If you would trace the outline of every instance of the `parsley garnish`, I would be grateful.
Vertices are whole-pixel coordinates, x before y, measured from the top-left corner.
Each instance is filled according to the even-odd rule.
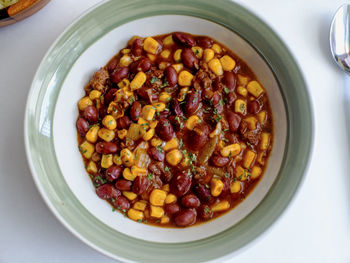
[[[170,170],[170,168],[166,166],[165,166],[164,170],[165,172],[169,172]]]
[[[156,77],[152,77],[151,81],[149,82],[153,84],[154,83],[159,81],[160,80]]]
[[[230,92],[228,88],[226,87],[224,87],[224,92],[227,94]]]
[[[138,219],[137,222],[141,223],[142,221],[142,219]]]
[[[209,207],[205,207],[204,212],[206,214],[208,214],[210,212],[210,208]]]
[[[152,173],[148,173],[147,178],[150,180],[152,180],[154,176]]]
[[[169,84],[167,80],[165,80],[161,86],[160,88],[163,88],[169,86]]]
[[[184,145],[183,141],[181,138],[179,141],[179,148],[181,149]]]
[[[225,178],[229,178],[229,173],[225,173],[224,177],[225,175]]]

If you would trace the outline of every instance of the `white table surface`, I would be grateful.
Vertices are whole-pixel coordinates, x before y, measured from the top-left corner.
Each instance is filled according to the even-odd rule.
[[[282,38],[295,56],[305,76],[313,102],[315,119],[315,136],[314,151],[310,166],[303,183],[292,203],[283,215],[262,237],[234,255],[230,261],[242,262],[350,262],[350,150],[350,91],[346,94],[346,86],[350,90],[350,80],[335,66],[330,56],[328,41],[328,32],[331,19],[336,9],[346,0],[302,0],[290,1],[268,0],[240,0],[241,3],[264,19]],[[82,262],[86,263],[95,262],[103,263],[115,261],[100,254],[83,243],[75,237],[59,223],[43,202],[34,184],[27,163],[23,143],[23,118],[27,94],[36,69],[48,48],[63,30],[85,10],[99,2],[99,0],[72,1],[62,0],[51,2],[37,14],[19,23],[0,29],[0,219],[0,263],[27,262]]]

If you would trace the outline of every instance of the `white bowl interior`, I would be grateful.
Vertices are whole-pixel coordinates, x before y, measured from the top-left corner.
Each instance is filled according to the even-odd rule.
[[[236,34],[222,26],[206,20],[194,17],[173,15],[164,15],[145,18],[133,21],[118,27],[102,37],[87,49],[76,61],[66,78],[61,89],[56,106],[53,124],[53,131],[54,145],[58,162],[65,180],[74,194],[87,209],[101,221],[118,231],[133,237],[149,241],[171,243],[192,241],[205,238],[223,231],[237,223],[252,211],[266,195],[278,174],[282,162],[285,146],[287,130],[287,119],[283,100],[277,83],[271,70],[262,58],[249,44]],[[166,33],[174,31],[182,31],[200,35],[208,35],[222,43],[232,50],[249,65],[267,91],[270,100],[274,121],[274,144],[264,176],[250,195],[233,210],[218,218],[207,223],[183,229],[155,227],[135,222],[125,217],[120,212],[113,213],[110,205],[105,201],[97,197],[90,179],[84,168],[83,162],[78,149],[75,124],[77,116],[77,101],[84,95],[83,88],[94,72],[107,63],[116,52],[125,46],[128,40],[134,35],[146,36]]]

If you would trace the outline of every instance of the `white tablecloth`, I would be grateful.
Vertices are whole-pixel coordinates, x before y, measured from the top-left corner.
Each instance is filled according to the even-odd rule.
[[[334,12],[345,0],[303,0],[289,1],[267,0],[239,0],[243,5],[252,10],[269,24],[281,37],[290,48],[304,73],[313,102],[315,117],[315,138],[314,151],[310,167],[300,190],[283,216],[259,239],[234,255],[231,261],[243,262],[350,262],[350,157],[350,82],[347,76],[338,69],[330,58],[328,36],[329,26]],[[27,262],[43,263],[68,262],[101,263],[114,261],[100,254],[77,239],[57,221],[44,203],[35,187],[27,165],[23,143],[23,118],[27,94],[36,69],[48,48],[63,30],[85,10],[99,2],[99,0],[71,1],[70,0],[51,1],[42,11],[19,23],[0,29],[0,231],[0,263]]]

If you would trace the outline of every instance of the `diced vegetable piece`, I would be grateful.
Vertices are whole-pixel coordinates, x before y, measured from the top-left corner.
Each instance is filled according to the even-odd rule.
[[[155,114],[156,110],[157,109],[153,106],[151,105],[147,105],[142,108],[142,117],[147,121],[151,121],[153,118]]]
[[[176,71],[178,74],[183,68],[183,64],[181,63],[176,63],[178,64],[173,64],[172,66]]]
[[[221,155],[225,157],[233,157],[237,155],[241,152],[241,148],[240,144],[236,143],[223,147],[220,151]]]
[[[128,210],[127,214],[129,218],[135,221],[139,221],[143,220],[144,216],[143,212],[141,211],[136,210],[132,208]]]
[[[104,128],[100,128],[98,132],[98,136],[105,141],[109,142],[113,140],[115,137],[115,132],[112,130],[111,130]]]
[[[253,166],[251,173],[251,178],[254,179],[258,178],[261,174],[262,173],[262,169],[258,166]]]
[[[134,154],[127,148],[125,148],[121,150],[120,155],[122,161],[125,166],[130,167],[134,164]]]
[[[212,49],[213,49],[215,53],[220,54],[222,52],[222,48],[217,44],[215,44],[217,43],[213,44]]]
[[[235,60],[230,57],[231,56],[225,55],[224,56],[220,58],[220,60],[223,70],[228,71],[230,71],[234,69],[236,65],[236,64]]]
[[[173,203],[177,201],[177,197],[173,194],[169,194],[166,196],[165,203],[166,204],[168,204]]]
[[[163,217],[164,213],[164,209],[161,207],[159,207],[151,205],[150,207],[151,209],[151,217],[159,218]]]
[[[212,60],[214,56],[214,52],[213,50],[208,48],[209,49],[205,49],[204,52],[204,56],[203,54],[204,58],[204,60],[207,64],[210,60]]]
[[[129,128],[128,132],[127,137],[135,141],[142,137],[146,133],[145,129],[141,125],[133,123],[132,123]]]
[[[177,138],[175,137],[173,138],[167,142],[166,143],[163,148],[164,151],[167,151],[178,148],[179,146],[179,142]]]
[[[137,194],[133,193],[135,192],[127,191],[123,191],[122,194],[128,199],[132,201],[133,200],[137,198]]]
[[[266,111],[262,111],[257,114],[257,115],[259,122],[259,123],[263,124],[265,122],[266,118]]]
[[[178,84],[181,86],[190,86],[193,78],[194,77],[191,73],[186,70],[182,70],[184,71],[181,71],[178,77]]]
[[[233,193],[238,193],[241,189],[241,183],[239,181],[235,181],[231,184],[230,188],[230,192]]]
[[[220,212],[226,210],[230,208],[230,204],[227,200],[223,200],[218,203],[214,204],[211,208],[212,212]]]
[[[181,60],[181,56],[182,50],[181,49],[177,49],[174,53],[173,57],[175,61],[176,62],[180,62]]]
[[[215,197],[219,196],[221,193],[223,189],[224,184],[223,183],[220,179],[213,178],[211,181],[211,195]]]
[[[247,89],[242,86],[238,86],[237,89],[237,93],[245,97],[246,97],[248,93]]]
[[[210,60],[208,64],[209,67],[213,73],[219,76],[223,75],[223,68],[219,59],[215,58],[211,60]]]
[[[160,54],[162,58],[166,59],[170,56],[171,52],[172,51],[165,49],[167,50],[162,51]]]
[[[270,134],[265,132],[264,131],[261,135],[261,139],[260,148],[262,150],[267,150],[269,146],[270,136]]]
[[[98,137],[98,132],[100,128],[98,125],[93,125],[86,134],[85,136],[86,140],[92,143],[95,143],[97,141]]]
[[[144,42],[144,43],[143,47],[145,51],[150,53],[153,54],[157,54],[158,49],[159,45],[159,44],[155,39],[151,37],[147,37]]]
[[[97,167],[95,163],[96,162],[90,161],[88,164],[87,168],[85,169],[90,173],[97,173],[98,169],[97,171]]]
[[[235,170],[235,174],[236,178],[240,181],[244,181],[248,178],[249,174],[248,171],[240,166],[237,166]]]
[[[243,166],[248,169],[249,168],[251,167],[256,157],[256,153],[250,150],[248,150],[245,154],[243,160]]]
[[[166,46],[173,45],[174,43],[173,38],[172,40],[172,35],[169,35],[162,40],[162,41],[165,47]]]
[[[79,147],[79,149],[82,154],[86,159],[90,159],[95,150],[95,149],[94,145],[88,142],[89,141],[84,141]]]
[[[248,124],[248,128],[251,130],[255,130],[257,127],[257,119],[255,117],[251,116],[252,117],[245,118],[244,121]]]
[[[111,154],[105,154],[107,155],[102,155],[101,162],[101,167],[106,169],[113,165],[113,155]]]
[[[155,206],[163,206],[167,195],[168,194],[164,191],[159,189],[155,189],[151,192],[150,196],[150,200],[149,198],[151,204]]]
[[[197,58],[201,59],[203,55],[203,50],[202,48],[198,46],[195,46],[191,48],[193,52],[196,56]]]
[[[193,130],[194,128],[200,121],[199,117],[197,115],[193,115],[189,117],[186,122],[186,128],[190,130]]]
[[[248,80],[249,80],[247,76],[244,76],[240,74],[238,74],[238,83],[243,86],[247,85],[248,84]]]
[[[250,93],[257,98],[263,93],[264,93],[264,90],[259,83],[260,82],[254,81],[250,81],[247,86],[247,89],[249,93]]]
[[[140,211],[144,211],[147,205],[146,201],[142,201],[144,200],[135,202],[134,206],[132,207],[135,209]]]
[[[79,110],[84,111],[88,106],[92,106],[93,104],[92,100],[88,97],[83,97],[83,98],[79,100],[78,105]]]
[[[116,129],[117,125],[116,121],[112,115],[107,115],[103,118],[102,123],[107,129],[112,130]]]
[[[163,216],[161,219],[160,223],[162,224],[166,224],[169,223],[170,219],[168,216]]]
[[[237,113],[241,113],[239,114],[245,115],[247,110],[247,106],[246,101],[239,99],[238,98],[235,102],[235,112]]]

